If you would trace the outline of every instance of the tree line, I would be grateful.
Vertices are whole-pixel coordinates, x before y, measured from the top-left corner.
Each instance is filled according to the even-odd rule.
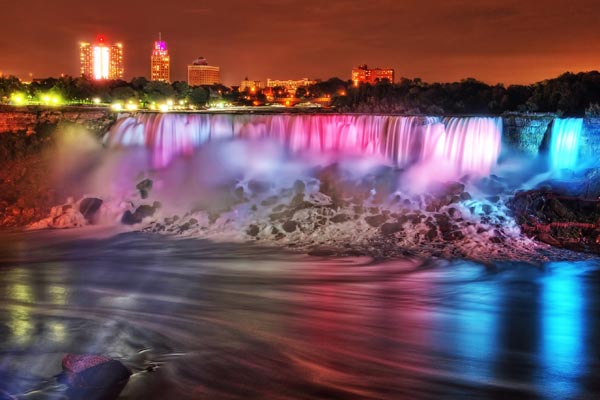
[[[276,88],[271,90],[272,98],[276,100],[287,95],[308,100],[326,97],[331,98],[331,104],[337,111],[346,112],[420,114],[500,114],[508,112],[531,113],[553,113],[566,116],[600,115],[600,72],[565,73],[555,78],[528,85],[490,85],[472,78],[450,83],[427,83],[418,78],[411,79],[403,78],[395,84],[384,80],[373,85],[363,84],[356,86],[350,82],[335,77],[289,93]],[[240,92],[236,87],[231,88],[221,85],[191,87],[185,82],[180,81],[169,83],[150,81],[142,77],[135,78],[128,82],[120,80],[108,81],[96,81],[83,77],[63,77],[38,80],[25,84],[14,76],[0,77],[0,101],[9,103],[14,93],[20,93],[33,102],[49,94],[56,94],[66,103],[91,104],[95,102],[105,103],[134,101],[143,104],[160,103],[169,100],[200,106],[220,101],[238,105],[261,105],[267,103],[267,97],[261,90]]]

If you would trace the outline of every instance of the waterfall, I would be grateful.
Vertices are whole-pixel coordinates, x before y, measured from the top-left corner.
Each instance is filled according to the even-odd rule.
[[[502,123],[500,118],[476,117],[455,118],[366,115],[292,115],[285,114],[267,115],[243,114],[169,114],[141,113],[134,116],[123,116],[108,133],[105,142],[109,148],[137,146],[146,148],[154,168],[165,168],[175,157],[191,155],[206,142],[233,139],[254,140],[270,140],[279,143],[289,155],[326,155],[334,158],[348,156],[374,157],[403,168],[424,161],[440,168],[450,168],[458,175],[467,173],[479,176],[488,175],[495,164],[499,153],[502,133]]]
[[[583,118],[567,118],[565,119],[555,119],[552,125],[550,151],[550,167],[552,171],[560,171],[566,169],[572,170],[577,168],[581,138],[583,131]]]

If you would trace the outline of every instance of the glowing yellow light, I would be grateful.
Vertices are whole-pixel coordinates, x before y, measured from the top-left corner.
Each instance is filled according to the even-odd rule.
[[[179,105],[182,105],[182,107],[185,103],[185,101],[183,100],[179,100]]]
[[[101,99],[98,97],[94,97],[92,100],[94,104],[99,104],[101,103]]]
[[[49,95],[46,95],[42,96],[42,100],[44,103],[48,103],[52,100],[51,99]]]
[[[169,106],[166,104],[162,104],[159,106],[159,110],[162,112],[167,112],[169,110]]]
[[[25,96],[21,93],[13,93],[11,96],[11,102],[16,105],[21,105],[26,103],[26,101]]]
[[[126,107],[126,109],[130,111],[134,111],[138,109],[138,106],[137,105],[132,103],[128,103]]]
[[[111,109],[115,111],[121,111],[123,108],[122,104],[118,103],[114,103],[111,105]]]
[[[51,100],[51,102],[55,105],[60,103],[60,99],[57,97],[52,97]]]
[[[170,107],[173,106],[174,103],[173,100],[169,99],[166,104]]]

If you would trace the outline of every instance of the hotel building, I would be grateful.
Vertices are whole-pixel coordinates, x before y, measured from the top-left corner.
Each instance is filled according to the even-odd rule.
[[[312,85],[316,83],[316,81],[307,79],[309,78],[304,78],[297,80],[276,80],[268,78],[267,81],[267,87],[273,88],[274,87],[283,87],[293,95],[299,87],[304,87]]]
[[[106,43],[104,36],[99,36],[96,43],[80,43],[80,71],[82,76],[86,76],[95,80],[110,79],[123,79],[124,74],[123,59],[123,47],[121,43],[117,43],[113,45]]]
[[[388,68],[379,68],[370,69],[365,65],[361,65],[356,68],[352,69],[352,81],[355,86],[366,83],[373,84],[387,79],[390,83],[394,83],[394,79],[395,73],[394,69]]]
[[[190,65],[188,65],[188,85],[192,86],[211,85],[221,83],[220,71],[220,67],[216,66],[212,66],[208,65],[208,61],[203,57],[199,57]]]

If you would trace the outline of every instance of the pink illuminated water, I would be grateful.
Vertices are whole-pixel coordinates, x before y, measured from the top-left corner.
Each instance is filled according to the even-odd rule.
[[[501,118],[474,117],[441,119],[437,117],[358,115],[264,115],[210,114],[140,114],[121,118],[106,137],[108,147],[120,147],[141,146],[147,148],[154,168],[165,168],[175,157],[191,155],[206,142],[236,139],[276,141],[287,153],[293,155],[327,155],[334,158],[348,156],[365,156],[383,159],[389,163],[403,167],[422,162],[432,163],[451,170],[457,175],[468,173],[481,176],[487,175],[495,164],[500,150],[502,127]]]

